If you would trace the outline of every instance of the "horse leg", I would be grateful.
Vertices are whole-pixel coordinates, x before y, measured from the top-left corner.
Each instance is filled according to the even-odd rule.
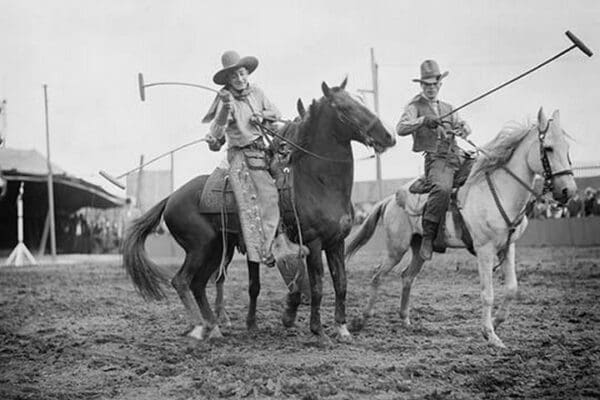
[[[193,327],[189,334],[190,336],[195,337],[202,329],[202,317],[199,307],[192,294],[190,287],[194,271],[194,267],[203,261],[198,257],[196,252],[191,252],[186,254],[186,255],[183,265],[172,279],[171,283],[178,294],[188,314],[189,319]]]
[[[412,258],[408,267],[403,270],[401,275],[402,289],[400,311],[400,316],[405,326],[410,326],[409,310],[410,296],[412,285],[416,277],[419,273],[425,260],[420,255],[420,249],[422,238],[420,235],[414,235],[410,244],[412,252]]]
[[[481,297],[483,305],[482,314],[482,334],[489,344],[496,347],[505,348],[505,346],[495,333],[491,318],[494,298],[493,287],[493,264],[495,257],[496,248],[490,242],[486,245],[481,247],[476,248],[478,268],[480,277],[481,291]]]
[[[307,270],[309,277],[309,281],[311,289],[311,301],[310,324],[310,331],[317,335],[324,341],[326,337],[323,331],[320,315],[320,308],[322,297],[322,289],[323,267],[321,251],[322,251],[322,246],[320,240],[314,240],[308,244],[310,251],[310,253],[307,259]]]
[[[518,289],[515,267],[515,245],[513,242],[509,247],[504,261],[502,265],[504,273],[504,277],[505,297],[501,305],[497,311],[495,318],[493,320],[493,325],[494,329],[497,329],[499,325],[505,321],[508,316],[510,305],[517,295]]]
[[[247,261],[249,281],[249,286],[248,293],[249,291],[250,302],[246,319],[246,325],[248,330],[253,331],[258,329],[256,321],[256,316],[257,298],[260,292],[260,264],[256,262]]]
[[[335,319],[338,335],[341,341],[346,342],[351,341],[352,337],[347,328],[346,321],[346,307],[347,281],[344,259],[344,242],[340,240],[340,242],[326,250],[326,256],[335,292]]]
[[[206,296],[206,285],[210,278],[217,270],[221,261],[221,240],[218,238],[209,243],[204,250],[208,253],[202,266],[195,274],[191,283],[191,289],[200,309],[204,321],[204,325],[198,332],[195,328],[193,332],[198,339],[211,338],[217,338],[222,337],[218,324],[218,320],[212,310]]]
[[[282,318],[282,322],[285,327],[290,327],[294,326],[298,308],[301,303],[301,293],[299,290],[294,292],[288,292],[286,296],[286,306],[283,313]]]

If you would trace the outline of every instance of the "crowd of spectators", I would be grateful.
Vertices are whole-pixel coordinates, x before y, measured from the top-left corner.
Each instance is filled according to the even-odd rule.
[[[550,202],[546,200],[538,201],[533,201],[528,205],[527,214],[528,218],[533,219],[547,219],[570,218],[576,218],[592,216],[600,216],[600,189],[596,189],[589,187],[584,190],[583,194],[577,193],[564,205],[560,205],[554,202]]]
[[[57,219],[57,241],[60,245],[59,251],[65,253],[86,253],[90,254],[119,253],[125,231],[132,220],[140,216],[141,212],[134,205],[131,199],[127,199],[125,206],[121,208],[107,210],[89,209],[83,209],[73,214]]]

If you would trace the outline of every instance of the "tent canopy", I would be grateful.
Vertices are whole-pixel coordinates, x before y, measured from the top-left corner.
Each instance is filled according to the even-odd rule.
[[[47,162],[44,156],[35,150],[23,150],[3,148],[0,151],[0,172],[8,183],[8,190],[4,199],[0,200],[0,204],[7,202],[14,204],[20,182],[25,182],[26,197],[38,203],[43,202],[47,205]],[[60,167],[52,164],[53,176],[55,205],[56,209],[66,213],[71,213],[83,207],[104,208],[118,207],[124,205],[124,199],[120,198],[109,193],[99,186],[68,174]]]

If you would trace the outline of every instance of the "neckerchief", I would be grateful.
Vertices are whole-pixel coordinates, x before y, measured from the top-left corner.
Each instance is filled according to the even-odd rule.
[[[228,91],[237,101],[244,101],[253,90],[252,86],[249,83],[246,88],[241,91],[238,91],[228,85],[221,89],[219,93],[217,94],[206,115],[202,118],[202,123],[209,123],[215,118],[218,107],[221,100],[221,96],[225,95]]]

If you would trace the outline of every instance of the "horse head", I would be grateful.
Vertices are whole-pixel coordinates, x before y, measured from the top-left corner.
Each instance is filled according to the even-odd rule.
[[[326,102],[335,112],[337,116],[336,134],[344,136],[340,139],[354,140],[374,148],[377,153],[381,153],[395,144],[395,134],[386,128],[377,115],[368,108],[360,101],[349,94],[345,89],[347,82],[347,78],[345,78],[339,87],[330,88],[324,81],[322,84],[322,89]]]
[[[567,140],[568,136],[562,128],[560,122],[560,115],[558,110],[554,111],[548,120],[542,108],[540,108],[537,119],[538,137],[538,146],[534,145],[529,152],[527,162],[532,171],[542,176],[545,180],[546,188],[551,191],[554,199],[564,204],[576,193],[577,188],[571,168],[571,161],[569,155],[569,144]]]

